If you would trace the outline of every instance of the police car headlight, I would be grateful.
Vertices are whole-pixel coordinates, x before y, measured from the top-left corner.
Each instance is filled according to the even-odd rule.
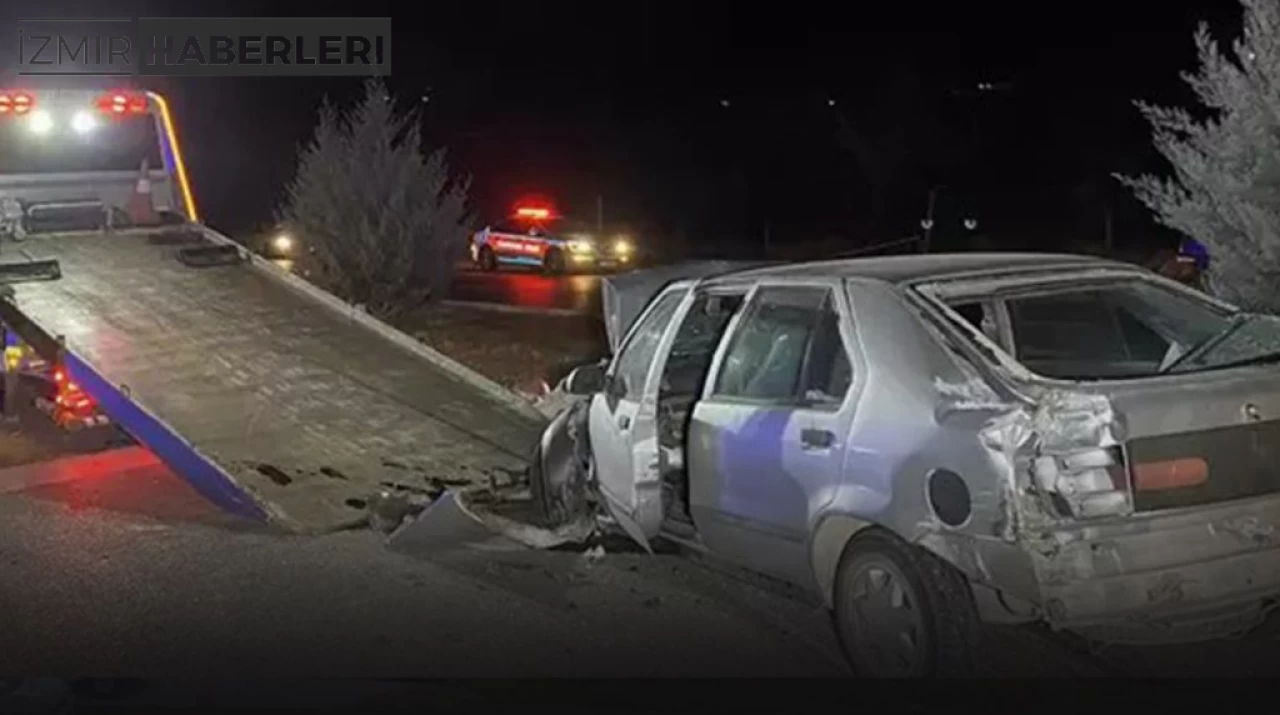
[[[614,242],[614,252],[621,255],[627,255],[631,253],[634,248],[631,242],[625,238],[620,238]]]
[[[590,241],[584,240],[573,240],[567,243],[569,250],[574,253],[590,253],[594,251],[594,246]]]

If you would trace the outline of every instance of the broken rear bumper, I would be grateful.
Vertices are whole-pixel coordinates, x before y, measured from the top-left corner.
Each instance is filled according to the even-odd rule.
[[[1262,602],[1280,594],[1280,497],[1271,496],[1219,506],[1132,516],[1123,521],[1105,525],[1082,525],[1052,532],[1048,546],[1034,556],[1046,615],[1053,626],[1076,629],[1130,630],[1151,627],[1173,637],[1181,625],[1191,640],[1197,639],[1194,632],[1213,638],[1216,623],[1219,630],[1232,630],[1231,622],[1260,618]]]

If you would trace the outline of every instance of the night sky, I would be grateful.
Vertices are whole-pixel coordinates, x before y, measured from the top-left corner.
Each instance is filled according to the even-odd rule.
[[[1100,240],[1110,210],[1118,244],[1152,242],[1163,235],[1109,173],[1162,169],[1131,100],[1140,97],[1167,103],[1190,100],[1177,74],[1194,68],[1192,32],[1202,18],[1227,36],[1239,27],[1239,7],[1228,0],[1041,3],[772,3],[750,12],[743,3],[641,4],[488,3],[476,0],[458,4],[318,3],[31,3],[43,15],[391,15],[395,42],[392,88],[401,100],[422,110],[428,141],[450,151],[453,169],[473,176],[473,207],[480,220],[494,219],[525,191],[549,194],[570,212],[593,217],[598,194],[609,218],[655,236],[684,236],[684,242],[751,250],[767,227],[778,244],[838,235],[860,245],[889,240],[917,231],[930,187],[938,188],[938,236],[970,215],[1002,246],[1057,249],[1074,240]],[[360,84],[351,80],[200,78],[154,81],[174,104],[198,198],[208,222],[227,231],[240,232],[270,219],[300,144],[307,140],[321,96],[352,99]],[[997,91],[977,92],[979,82],[992,82]]]

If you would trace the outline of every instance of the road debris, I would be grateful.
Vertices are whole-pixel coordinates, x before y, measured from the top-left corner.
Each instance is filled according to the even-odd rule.
[[[590,566],[601,559],[607,554],[602,544],[596,544],[582,553],[582,557],[588,566]]]
[[[400,526],[413,510],[413,506],[405,494],[392,491],[383,491],[376,494],[368,504],[370,528],[383,533],[390,533]]]
[[[401,551],[428,551],[445,548],[549,549],[575,543],[587,542],[594,534],[597,527],[593,519],[579,519],[554,529],[548,529],[497,514],[486,505],[486,497],[492,502],[492,495],[485,491],[467,492],[447,490],[416,517],[407,520],[389,537],[389,544]]]

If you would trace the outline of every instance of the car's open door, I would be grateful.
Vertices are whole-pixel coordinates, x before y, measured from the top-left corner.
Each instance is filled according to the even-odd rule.
[[[663,522],[660,463],[656,424],[658,385],[674,330],[687,308],[694,281],[680,281],[665,288],[652,300],[628,333],[608,370],[603,391],[593,397],[588,416],[596,484],[603,500],[614,519],[637,542],[648,549],[648,540],[657,534]]]

